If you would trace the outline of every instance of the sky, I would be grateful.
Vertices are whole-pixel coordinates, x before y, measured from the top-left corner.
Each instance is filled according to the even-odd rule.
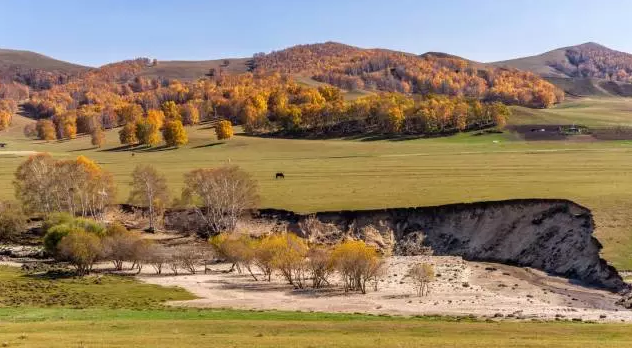
[[[628,38],[632,30],[632,1],[624,0],[529,0],[380,0],[220,0],[0,0],[0,48],[31,50],[62,60],[92,66],[139,57],[148,57],[163,60],[200,60],[250,56],[254,53],[278,50],[299,44],[333,41],[366,48],[386,48],[420,54],[429,51],[444,52],[483,62],[495,61],[542,53],[552,49],[593,41],[618,50],[632,52],[632,41]]]

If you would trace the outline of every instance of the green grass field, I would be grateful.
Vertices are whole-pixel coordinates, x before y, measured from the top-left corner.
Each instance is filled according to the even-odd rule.
[[[13,198],[12,180],[15,169],[26,157],[8,151],[47,151],[60,158],[71,158],[82,154],[92,158],[114,174],[118,185],[118,202],[127,200],[130,173],[137,164],[152,164],[167,175],[174,196],[179,195],[184,173],[192,169],[230,164],[241,166],[255,177],[259,183],[263,207],[276,207],[305,212],[329,210],[438,205],[450,203],[519,198],[567,198],[593,210],[597,227],[596,234],[604,246],[603,255],[618,268],[632,269],[632,174],[632,142],[621,141],[585,142],[524,142],[511,133],[477,136],[466,134],[443,138],[400,141],[324,140],[297,140],[260,138],[238,135],[228,142],[217,142],[212,130],[204,126],[189,128],[190,143],[179,149],[138,150],[133,157],[130,151],[120,151],[116,131],[107,132],[108,143],[104,149],[93,149],[87,136],[71,141],[49,143],[25,139],[20,132],[25,119],[17,118],[13,129],[0,134],[0,142],[8,142],[8,147],[0,152],[0,199]],[[551,123],[560,123],[559,117],[608,122],[609,117],[632,123],[632,112],[628,115],[625,108],[631,102],[617,99],[608,104],[607,100],[585,101],[564,104],[549,110],[529,110],[541,117],[548,117]],[[523,114],[516,113],[511,123],[535,122],[535,117],[525,119]],[[274,180],[274,174],[279,171],[286,173],[286,180]],[[607,106],[607,114],[599,111]]]
[[[78,278],[55,278],[24,274],[16,268],[0,267],[0,345],[7,347],[241,347],[469,347],[548,347],[553,345],[561,347],[620,347],[632,344],[631,325],[564,322],[493,322],[475,321],[468,318],[428,317],[412,318],[350,314],[309,313],[272,311],[208,310],[167,308],[160,304],[165,301],[194,298],[181,289],[142,284],[130,277],[111,276]]]

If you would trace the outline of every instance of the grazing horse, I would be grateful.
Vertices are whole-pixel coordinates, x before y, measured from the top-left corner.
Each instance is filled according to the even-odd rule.
[[[277,172],[275,176],[275,179],[284,179],[285,177],[283,173],[281,172]]]

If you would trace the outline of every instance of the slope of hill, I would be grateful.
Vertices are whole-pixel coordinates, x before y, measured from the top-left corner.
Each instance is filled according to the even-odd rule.
[[[40,54],[34,52],[17,50],[4,49],[0,49],[0,71],[7,69],[12,69],[16,68],[23,69],[37,69],[47,71],[57,71],[69,73],[74,73],[84,71],[90,69],[88,67],[67,62],[59,60]]]
[[[606,95],[632,97],[632,54],[614,50],[592,42],[579,45],[561,48],[538,55],[493,63],[490,65],[529,71],[540,75],[564,90],[568,94],[578,96],[597,96]]]
[[[513,69],[490,68],[461,58],[442,53],[428,53],[420,56],[407,53],[381,49],[364,49],[334,42],[327,42],[318,44],[300,45],[254,57],[254,68],[259,72],[277,71],[292,74],[303,73],[308,74],[317,81],[324,82],[349,90],[373,90],[404,93],[458,95],[473,98],[534,107],[547,107],[563,99],[563,92],[534,74]]]
[[[159,61],[157,65],[145,68],[138,75],[153,78],[157,78],[176,79],[184,81],[189,81],[205,77],[211,69],[222,70],[223,73],[236,74],[243,73],[248,71],[248,62],[252,59],[248,58],[233,58],[226,59],[199,61]]]

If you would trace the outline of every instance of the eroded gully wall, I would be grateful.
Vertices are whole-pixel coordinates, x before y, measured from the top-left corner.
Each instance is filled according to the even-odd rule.
[[[469,260],[498,262],[531,267],[615,291],[628,289],[621,276],[598,255],[602,245],[593,235],[594,224],[591,213],[588,209],[567,200],[526,199],[414,208],[399,208],[378,210],[325,212],[309,215],[302,215],[280,210],[265,209],[254,213],[254,218],[272,221],[304,237],[321,242],[335,242],[347,237],[362,238],[375,245],[384,251],[399,254],[413,254],[426,247],[431,247],[435,255],[457,255]]]

